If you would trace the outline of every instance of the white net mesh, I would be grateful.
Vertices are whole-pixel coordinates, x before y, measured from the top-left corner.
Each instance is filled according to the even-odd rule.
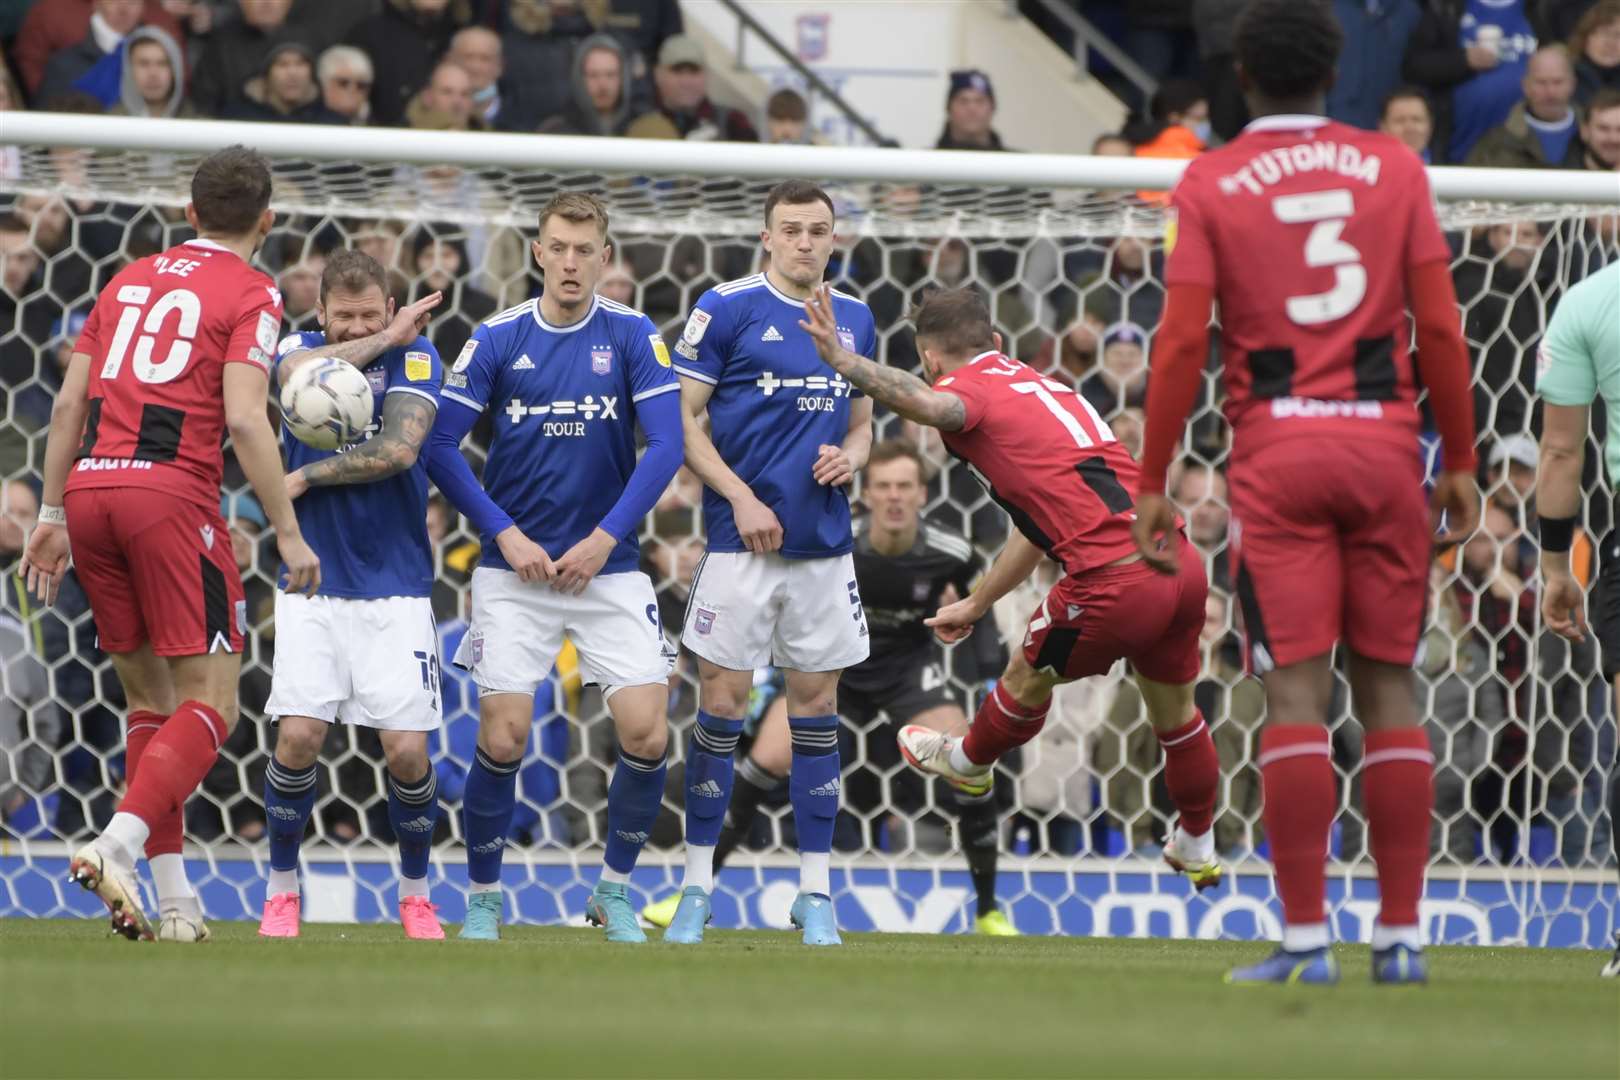
[[[1435,603],[1420,673],[1425,716],[1439,760],[1429,912],[1437,939],[1595,944],[1615,921],[1605,779],[1615,752],[1615,722],[1595,652],[1536,632],[1533,510],[1519,435],[1534,434],[1533,347],[1565,288],[1620,255],[1614,206],[1443,204],[1474,368],[1481,452],[1493,504],[1484,532],[1434,573]],[[537,206],[558,189],[591,188],[609,198],[619,264],[602,286],[673,334],[706,287],[758,269],[757,220],[767,182],[660,173],[555,175],[541,170],[397,167],[276,160],[278,224],[259,259],[282,286],[291,328],[309,328],[324,253],[347,244],[367,249],[394,272],[400,298],[444,287],[448,296],[428,334],[452,357],[480,319],[538,290],[526,244]],[[916,363],[903,313],[931,288],[974,282],[987,292],[1010,352],[1080,387],[1128,442],[1138,438],[1152,332],[1163,304],[1159,210],[1131,194],[1072,189],[834,182],[841,237],[829,277],[873,306],[887,363]],[[1184,885],[1143,861],[1169,820],[1156,743],[1131,684],[1117,674],[1064,689],[1051,722],[1005,783],[1001,897],[1024,930],[1127,934],[1246,935],[1276,929],[1263,863],[1212,899],[1187,899]],[[53,394],[77,325],[102,284],[126,262],[189,237],[181,212],[193,160],[183,155],[23,147],[18,176],[0,182],[1,330],[0,477],[37,478]],[[53,915],[90,910],[58,881],[64,844],[104,825],[122,786],[122,695],[74,583],[52,611],[31,607],[14,572],[30,497],[10,484],[0,555],[7,568],[0,638],[6,688],[0,719],[0,913]],[[845,808],[836,839],[842,921],[885,929],[964,929],[972,913],[948,804],[906,777],[884,717],[845,730]],[[535,725],[507,867],[519,920],[577,918],[600,855],[613,736],[598,694],[580,686],[566,655]],[[242,682],[243,721],[187,811],[188,852],[211,915],[256,914],[264,866],[263,772],[275,733],[262,714],[270,677],[273,546],[238,470],[228,468],[226,509],[255,627]],[[1226,582],[1225,452],[1213,364],[1175,488],[1215,580],[1198,701],[1213,725],[1225,775],[1217,831],[1221,852],[1239,863],[1264,853],[1256,765],[1261,688],[1239,675]],[[379,918],[391,911],[392,869],[380,746],[369,730],[336,728],[327,741],[311,841],[307,917]],[[477,539],[451,514],[429,517],[441,566],[433,601],[445,640],[446,727],[434,747],[444,813],[435,863],[436,898],[455,919],[464,878],[457,802],[476,733],[476,694],[446,661],[460,632]],[[792,895],[792,823],[783,792],[720,880],[719,923],[779,926]],[[1366,833],[1355,780],[1362,736],[1341,685],[1332,729],[1344,803],[1333,832],[1334,900],[1345,937],[1365,936],[1371,922]],[[695,486],[678,481],[643,527],[644,551],[670,627],[676,627],[702,541]],[[937,464],[928,514],[993,556],[1006,532],[1002,513],[924,435],[880,414],[880,434],[918,437]],[[679,769],[635,885],[656,896],[679,880],[664,855],[680,850]],[[1598,542],[1611,526],[1609,494],[1588,452],[1586,526],[1576,549],[1576,568],[1592,583]],[[676,745],[683,745],[697,704],[692,666],[683,659],[671,701]],[[987,673],[954,656],[948,675],[970,708]],[[1004,627],[1019,625],[1038,594],[1030,588],[1005,601]],[[1132,347],[1120,325],[1139,328],[1150,347]],[[762,674],[757,709],[768,708],[772,683]]]

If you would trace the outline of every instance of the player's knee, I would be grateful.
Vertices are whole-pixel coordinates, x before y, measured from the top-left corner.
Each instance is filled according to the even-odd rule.
[[[631,732],[621,732],[619,737],[620,745],[626,753],[642,758],[655,760],[664,756],[668,743],[668,728],[666,723],[657,723],[643,730]]]
[[[514,731],[503,725],[495,724],[486,724],[481,729],[478,740],[480,748],[493,760],[499,762],[508,762],[518,760],[523,756],[527,742],[528,730]]]
[[[414,783],[425,777],[430,767],[425,740],[419,745],[412,745],[385,747],[385,756],[389,772],[397,780],[404,783]]]
[[[747,715],[748,690],[740,691],[733,686],[719,680],[704,680],[701,690],[703,710],[711,715],[728,719],[742,719]]]
[[[324,740],[324,730],[298,725],[284,721],[279,727],[274,755],[280,764],[290,769],[302,770],[314,764],[319,756]]]
[[[1040,705],[1050,698],[1054,682],[1052,678],[1034,670],[1026,664],[1015,663],[1003,674],[1000,683],[1004,690],[1020,704],[1032,708]]]

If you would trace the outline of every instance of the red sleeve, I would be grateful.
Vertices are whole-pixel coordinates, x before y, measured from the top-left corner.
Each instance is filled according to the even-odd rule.
[[[1408,296],[1415,323],[1417,372],[1429,394],[1430,402],[1443,445],[1443,469],[1449,472],[1473,472],[1477,466],[1473,401],[1470,385],[1471,369],[1467,348],[1461,332],[1454,288],[1446,258],[1438,258],[1407,268]]]
[[[268,373],[274,362],[280,337],[283,304],[279,292],[267,284],[253,283],[246,295],[222,359],[224,363],[252,363]]]
[[[103,359],[105,346],[102,340],[101,314],[106,304],[98,302],[87,316],[73,348],[73,352],[87,354],[94,362]]]
[[[1198,184],[1193,168],[1189,167],[1172,192],[1165,233],[1166,262],[1165,279],[1167,285],[1184,284],[1206,286],[1213,289],[1216,283],[1215,257],[1206,218],[1198,196]]]
[[[1410,179],[1402,189],[1412,204],[1405,250],[1405,266],[1416,267],[1435,260],[1449,262],[1451,254],[1435,214],[1434,205],[1426,171],[1420,162],[1414,161]]]
[[[965,411],[964,425],[957,431],[963,432],[970,431],[980,422],[985,410],[987,388],[982,381],[971,377],[965,372],[960,371],[941,380],[933,387],[937,391],[952,394],[962,401]]]
[[[1201,375],[1208,352],[1208,326],[1213,300],[1212,286],[1182,282],[1168,287],[1164,316],[1155,335],[1146,409],[1139,493],[1164,494],[1168,469],[1182,440],[1186,422],[1198,392]]]

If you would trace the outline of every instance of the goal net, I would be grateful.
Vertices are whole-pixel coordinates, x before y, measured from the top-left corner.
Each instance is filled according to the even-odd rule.
[[[42,610],[22,590],[15,563],[32,516],[51,403],[78,326],[103,283],[125,263],[190,237],[182,215],[191,169],[203,150],[235,141],[265,148],[275,165],[277,226],[257,258],[285,294],[288,329],[311,328],[323,259],[337,247],[361,247],[389,268],[398,299],[445,290],[428,336],[451,358],[480,320],[539,291],[528,247],[538,206],[560,189],[591,189],[609,201],[616,258],[602,290],[646,312],[672,340],[705,288],[760,269],[760,209],[772,176],[820,179],[838,205],[838,243],[828,277],[873,307],[884,362],[916,364],[905,312],[932,289],[971,283],[985,291],[1009,352],[1080,389],[1135,444],[1164,291],[1161,198],[1176,167],[1167,163],[988,155],[768,148],[7,115],[15,165],[0,176],[0,387],[0,475],[6,483],[0,554],[7,575],[0,621],[0,916],[90,915],[95,901],[63,880],[68,846],[104,825],[122,789],[122,694],[73,581],[56,607]],[[1536,605],[1534,347],[1565,289],[1620,256],[1620,194],[1584,176],[1440,170],[1434,176],[1474,368],[1481,474],[1491,508],[1477,537],[1433,567],[1433,601],[1419,670],[1420,704],[1438,761],[1426,927],[1434,941],[1600,946],[1617,924],[1615,874],[1605,786],[1615,754],[1614,712],[1593,645],[1570,647],[1540,629]],[[1063,689],[1046,730],[1002,776],[1000,900],[1025,932],[1251,938],[1277,934],[1255,762],[1263,704],[1258,683],[1241,677],[1227,564],[1226,431],[1218,413],[1218,357],[1214,356],[1173,487],[1213,576],[1197,699],[1213,729],[1224,767],[1216,837],[1232,883],[1201,898],[1154,858],[1170,816],[1157,747],[1139,700],[1121,671]],[[906,772],[887,716],[842,729],[845,800],[836,835],[834,893],[847,929],[959,931],[972,927],[972,894],[947,797]],[[514,921],[577,921],[599,865],[614,737],[600,698],[567,652],[539,698],[505,870]],[[246,584],[252,633],[241,684],[242,721],[186,813],[189,868],[211,918],[257,918],[267,864],[261,789],[275,730],[263,713],[276,638],[271,614],[275,553],[262,510],[233,466],[222,505]],[[395,872],[379,742],[370,730],[338,727],[327,738],[306,865],[306,918],[362,921],[392,917]],[[453,511],[431,510],[446,723],[431,746],[444,810],[431,875],[443,918],[460,920],[466,884],[459,801],[476,736],[476,690],[448,661],[462,633],[478,538]],[[1331,839],[1330,897],[1340,938],[1365,940],[1377,906],[1357,777],[1363,736],[1341,677],[1333,697],[1333,746],[1341,800]],[[783,926],[796,886],[792,817],[782,790],[717,881],[717,926]],[[681,477],[642,526],[645,566],[657,585],[666,628],[676,629],[703,541],[696,485]],[[878,436],[917,439],[930,465],[928,516],[993,558],[1008,530],[1004,516],[930,437],[880,410]],[[642,898],[662,897],[680,882],[682,755],[697,705],[693,664],[684,657],[671,687],[672,769],[664,809],[632,884]],[[1576,569],[1590,586],[1613,504],[1590,444]],[[962,647],[917,680],[946,679],[970,714],[994,668]],[[997,621],[1014,634],[1040,594],[1032,584],[1003,602]],[[780,685],[758,673],[753,719],[770,711]],[[488,429],[474,431],[466,451],[478,466]]]

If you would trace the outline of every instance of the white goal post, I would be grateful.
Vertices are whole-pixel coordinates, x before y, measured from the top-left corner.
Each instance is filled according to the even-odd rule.
[[[358,244],[386,262],[401,294],[451,285],[429,335],[451,344],[494,309],[532,295],[538,284],[525,254],[536,211],[557,190],[588,188],[608,201],[620,288],[670,334],[706,287],[757,270],[760,205],[771,183],[793,176],[822,182],[839,208],[839,237],[831,277],[874,307],[882,361],[912,363],[905,312],[930,287],[970,283],[983,287],[1011,352],[1101,389],[1121,427],[1133,424],[1162,297],[1162,209],[1135,194],[1170,189],[1183,163],[1145,159],[463,133],[0,112],[0,145],[19,147],[17,171],[0,175],[0,213],[27,226],[30,270],[0,331],[0,479],[38,475],[58,352],[108,276],[126,261],[180,240],[191,167],[202,155],[237,142],[266,154],[275,169],[277,226],[258,258],[288,296],[290,324],[310,326],[309,283],[332,246]],[[1616,750],[1613,707],[1591,651],[1552,649],[1538,629],[1490,600],[1507,561],[1534,550],[1529,534],[1440,563],[1420,687],[1440,773],[1426,919],[1434,940],[1597,947],[1620,924],[1604,782]],[[1104,677],[1068,696],[1005,786],[1002,901],[1025,931],[1140,936],[1265,937],[1278,927],[1258,816],[1254,696],[1225,654],[1236,606],[1217,601],[1202,686],[1223,758],[1221,845],[1240,870],[1216,894],[1197,897],[1149,856],[1165,810],[1154,743],[1119,677]],[[1613,173],[1435,168],[1428,173],[1453,252],[1462,321],[1473,358],[1481,457],[1502,459],[1490,493],[1511,506],[1511,469],[1534,430],[1532,349],[1565,288],[1620,256],[1620,178]],[[0,716],[0,915],[79,915],[92,910],[60,874],[67,845],[102,822],[121,781],[120,697],[83,612],[38,612],[5,593],[0,628],[7,695]],[[943,800],[896,765],[891,730],[882,721],[845,731],[846,809],[834,858],[840,921],[850,929],[953,931],[972,927],[971,891]],[[612,737],[599,699],[563,669],[536,729],[521,788],[520,835],[507,854],[509,909],[521,922],[577,920],[599,860]],[[261,711],[275,627],[258,607],[243,682],[243,723],[188,812],[188,857],[211,917],[255,917],[267,858],[258,793],[273,734]],[[306,918],[389,918],[393,876],[376,741],[336,731],[327,744],[309,861]],[[779,799],[718,881],[717,925],[783,925],[793,890],[791,816]],[[1356,783],[1360,727],[1341,701],[1334,720],[1335,762],[1343,781],[1329,889],[1339,934],[1350,941],[1370,934],[1372,882]],[[434,854],[434,890],[446,918],[460,919],[466,879],[456,802],[476,700],[446,697],[447,731],[434,747],[446,819]],[[690,490],[672,489],[642,529],[649,573],[677,612],[702,538]],[[930,445],[930,515],[992,555],[1006,527],[998,511]],[[442,634],[458,633],[474,534],[452,516],[437,545]],[[679,883],[680,791],[677,780],[632,884],[649,898]],[[252,599],[267,596],[273,567],[244,488],[226,498]],[[1213,568],[1225,558],[1224,481],[1182,492]],[[1225,452],[1212,375],[1185,445],[1187,461],[1220,468]],[[1586,548],[1612,527],[1606,481],[1588,469]],[[673,746],[683,747],[695,707],[695,679],[686,668],[672,694]],[[1120,325],[1136,325],[1149,343],[1135,368],[1108,367]],[[969,705],[983,682],[954,659],[947,675]],[[891,416],[879,437],[903,433]]]

